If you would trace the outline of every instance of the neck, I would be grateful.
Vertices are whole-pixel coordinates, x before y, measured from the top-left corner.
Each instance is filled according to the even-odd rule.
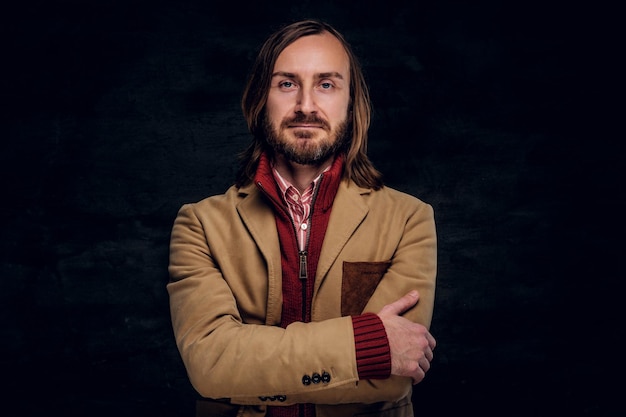
[[[301,193],[310,186],[314,179],[318,177],[324,170],[332,164],[334,158],[330,158],[318,165],[303,165],[288,161],[281,155],[277,155],[275,162],[275,167],[282,177],[291,183]]]

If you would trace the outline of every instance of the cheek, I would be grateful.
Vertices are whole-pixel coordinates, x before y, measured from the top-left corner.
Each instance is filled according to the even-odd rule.
[[[331,115],[332,119],[338,122],[342,122],[348,118],[349,105],[348,100],[344,102],[336,103],[332,106]]]
[[[267,101],[266,106],[266,113],[268,118],[272,123],[276,125],[280,123],[285,115],[285,107],[284,103],[282,103],[274,99],[270,96]]]
[[[342,114],[347,112],[349,107],[350,101],[350,96],[342,92],[342,94],[333,97],[332,103],[329,102],[335,112]]]
[[[279,121],[279,117],[277,116],[275,108],[267,105],[266,110],[266,117],[267,121],[269,121],[272,126],[276,126]]]

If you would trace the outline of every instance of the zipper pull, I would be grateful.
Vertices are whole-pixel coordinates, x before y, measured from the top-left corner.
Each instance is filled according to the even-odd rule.
[[[307,278],[307,252],[305,251],[300,251],[299,254],[299,279],[304,280],[308,279]]]

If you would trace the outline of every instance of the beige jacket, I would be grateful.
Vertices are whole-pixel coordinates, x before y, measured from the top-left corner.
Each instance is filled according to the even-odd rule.
[[[281,279],[281,258],[274,214],[254,184],[240,189],[232,187],[223,195],[215,196],[181,208],[175,221],[171,237],[169,294],[173,327],[177,344],[192,384],[201,396],[232,404],[233,416],[263,416],[266,405],[285,405],[304,402],[317,404],[317,417],[362,415],[411,416],[411,380],[394,376],[385,380],[359,380],[356,366],[353,329],[348,313],[359,314],[361,307],[350,295],[356,291],[367,292],[363,312],[378,312],[382,307],[415,288],[421,293],[419,303],[404,316],[429,327],[433,311],[436,270],[436,239],[434,217],[431,206],[413,197],[387,187],[377,191],[360,188],[351,182],[343,180],[335,199],[316,274],[311,323],[295,323],[284,329],[279,326],[282,302]],[[330,381],[304,385],[302,377],[316,373],[330,375]],[[346,282],[344,271],[351,271],[351,282]],[[389,262],[381,278],[381,262]]]

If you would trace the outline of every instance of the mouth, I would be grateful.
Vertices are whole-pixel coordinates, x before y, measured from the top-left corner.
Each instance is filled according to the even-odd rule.
[[[308,134],[312,135],[317,134],[318,130],[330,132],[330,126],[327,121],[320,117],[313,115],[305,116],[307,115],[298,114],[292,118],[287,118],[282,121],[281,125],[282,129],[287,129],[293,132],[297,132],[299,131],[303,134]]]
[[[323,128],[323,126],[316,124],[291,124],[287,127],[297,129],[315,129],[315,128],[319,129]]]

